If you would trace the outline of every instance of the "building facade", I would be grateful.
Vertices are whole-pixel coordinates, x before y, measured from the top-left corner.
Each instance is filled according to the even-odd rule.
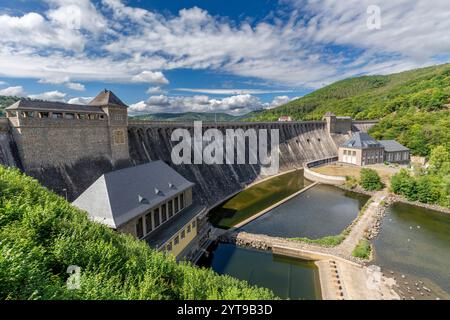
[[[130,234],[139,239],[145,240],[154,248],[168,251],[177,256],[182,252],[197,235],[197,217],[202,211],[200,207],[193,206],[192,195],[192,187],[195,185],[184,178],[169,166],[162,161],[158,160],[144,164],[114,171],[104,174],[99,178],[73,202],[74,205],[88,212],[89,217],[93,220],[104,224],[120,232]]]
[[[80,105],[57,102],[28,100],[22,99],[5,109],[6,115],[13,137],[17,144],[19,153],[25,170],[40,168],[50,165],[75,163],[81,159],[93,159],[106,157],[114,164],[129,159],[127,129],[128,125],[127,106],[110,91],[104,90],[87,105]]]
[[[366,133],[361,132],[357,132],[352,135],[353,136],[338,148],[338,161],[340,162],[362,166],[386,162],[395,163],[408,164],[410,158],[409,153],[409,149],[393,140],[386,140],[378,141],[376,140]]]

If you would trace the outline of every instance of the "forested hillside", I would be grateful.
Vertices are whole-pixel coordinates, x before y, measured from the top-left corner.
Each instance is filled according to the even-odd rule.
[[[19,97],[11,96],[0,96],[0,116],[3,115],[4,111],[3,113],[4,108],[5,108],[16,102],[20,99]]]
[[[381,119],[380,123],[371,129],[370,133],[379,139],[397,139],[402,143],[411,148],[414,154],[421,155],[429,155],[430,150],[437,145],[444,145],[449,147],[450,131],[450,115],[449,111],[450,99],[450,64],[436,66],[383,76],[366,76],[342,80],[320,89],[280,107],[265,111],[251,118],[252,121],[277,120],[279,116],[289,115],[298,120],[312,120],[321,119],[324,113],[329,111],[341,116],[351,116],[355,119]]]
[[[250,299],[273,299],[274,295],[269,290],[249,286],[246,282],[240,281],[228,276],[220,276],[208,269],[202,269],[183,263],[177,264],[173,257],[150,249],[146,243],[116,232],[98,223],[91,222],[85,213],[75,208],[62,198],[41,187],[37,181],[21,173],[17,170],[0,166],[0,300],[9,299]],[[69,275],[66,269],[71,265],[81,266],[81,279],[80,288],[69,290],[65,283]]]

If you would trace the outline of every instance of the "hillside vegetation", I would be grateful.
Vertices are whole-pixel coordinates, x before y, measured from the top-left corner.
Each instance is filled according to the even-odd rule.
[[[1,117],[4,113],[4,109],[9,106],[16,102],[20,99],[19,97],[11,96],[0,96],[0,115]]]
[[[381,119],[380,123],[371,129],[369,133],[378,139],[395,139],[412,149],[413,154],[427,156],[432,148],[439,145],[449,146],[450,132],[450,114],[449,110],[450,98],[450,64],[436,66],[383,76],[365,76],[343,80],[322,88],[282,106],[262,112],[250,119],[252,121],[277,120],[279,116],[290,115],[296,120],[316,120],[321,119],[325,112],[330,111],[340,116],[350,116],[356,119]]]
[[[250,286],[245,282],[226,276],[221,276],[208,269],[202,269],[186,264],[177,264],[173,257],[150,249],[145,242],[137,240],[130,236],[117,233],[103,225],[89,221],[85,213],[73,207],[62,198],[41,187],[37,181],[21,173],[17,169],[0,167],[0,300],[7,299],[271,299],[276,298],[269,290]],[[69,276],[67,269],[71,264],[81,267],[81,288],[70,291],[65,284]]]

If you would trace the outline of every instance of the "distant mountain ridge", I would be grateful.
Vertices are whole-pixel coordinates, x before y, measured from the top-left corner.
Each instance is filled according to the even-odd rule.
[[[142,120],[163,121],[206,121],[210,122],[215,121],[221,122],[228,121],[241,121],[241,119],[253,116],[262,111],[253,111],[245,115],[237,116],[232,115],[225,113],[210,113],[194,112],[172,113],[158,113],[133,116],[129,117],[132,119]]]

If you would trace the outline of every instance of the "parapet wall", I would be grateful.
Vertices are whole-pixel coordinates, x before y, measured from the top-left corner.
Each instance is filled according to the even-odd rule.
[[[315,160],[307,163],[304,166],[304,177],[309,180],[326,184],[337,185],[345,184],[346,178],[342,176],[332,176],[318,173],[310,169],[316,167],[317,167],[331,163],[338,162],[338,156],[333,156],[333,157]]]

